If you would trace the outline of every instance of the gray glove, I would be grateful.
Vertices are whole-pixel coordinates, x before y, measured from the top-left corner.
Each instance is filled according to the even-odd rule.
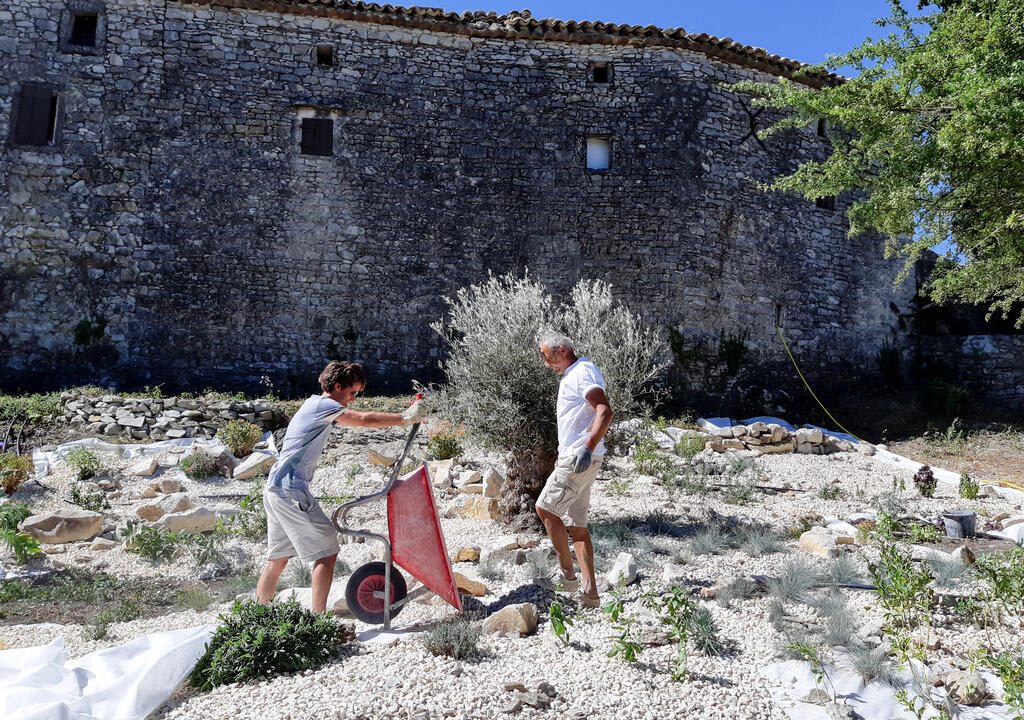
[[[421,422],[429,412],[429,408],[424,400],[420,399],[415,401],[412,405],[401,414],[402,419],[401,423],[403,427],[408,427],[413,424]]]
[[[590,448],[583,446],[574,452],[573,457],[573,473],[578,474],[584,472],[590,467],[592,459],[592,452]]]

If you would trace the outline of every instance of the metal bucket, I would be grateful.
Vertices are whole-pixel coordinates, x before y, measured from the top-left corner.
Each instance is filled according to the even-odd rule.
[[[970,511],[956,510],[943,512],[942,516],[947,536],[953,538],[970,538],[975,535],[976,521],[976,513]]]

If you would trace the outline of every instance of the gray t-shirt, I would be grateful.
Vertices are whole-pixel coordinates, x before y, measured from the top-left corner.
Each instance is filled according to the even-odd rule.
[[[308,488],[320,456],[330,434],[333,421],[344,412],[346,408],[332,399],[322,396],[311,396],[303,404],[290,421],[284,438],[278,460],[272,467],[267,480],[267,487],[296,488]]]

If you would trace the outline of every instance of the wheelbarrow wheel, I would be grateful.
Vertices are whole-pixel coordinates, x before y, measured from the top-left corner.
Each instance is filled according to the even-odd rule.
[[[385,584],[385,562],[377,561],[360,566],[351,576],[346,587],[346,599],[348,608],[357,619],[370,624],[382,624],[384,620],[384,604],[383,597],[378,597],[374,593],[383,593]],[[407,586],[404,576],[396,567],[392,566],[391,573],[391,604],[402,601],[407,595]],[[401,610],[405,604],[391,608],[390,614],[393,619]]]

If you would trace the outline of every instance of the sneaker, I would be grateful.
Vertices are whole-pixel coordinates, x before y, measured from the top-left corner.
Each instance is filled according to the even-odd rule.
[[[538,577],[533,579],[533,583],[540,588],[553,592],[568,593],[576,592],[579,588],[579,583],[578,578],[568,579],[561,577],[551,578],[553,577]]]

